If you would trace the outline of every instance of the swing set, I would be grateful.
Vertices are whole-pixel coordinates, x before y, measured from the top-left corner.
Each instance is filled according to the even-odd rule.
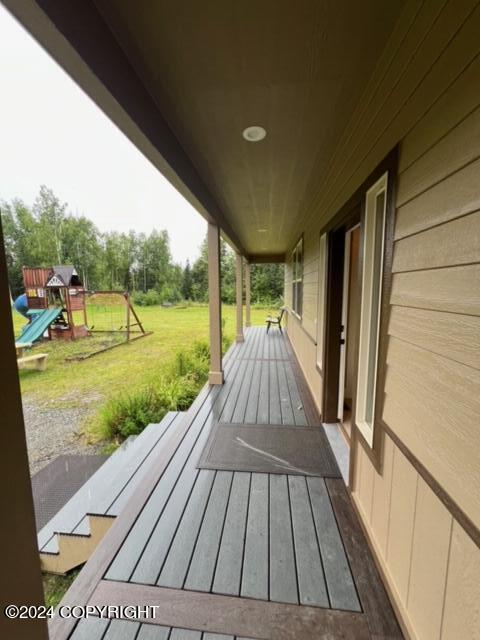
[[[130,294],[126,292],[112,291],[86,291],[85,296],[85,308],[88,319],[87,329],[90,335],[101,334],[109,334],[113,339],[111,343],[93,352],[76,357],[75,359],[85,359],[102,352],[107,351],[120,345],[134,341],[154,333],[145,331],[142,323],[131,302]]]
[[[45,325],[36,323],[35,327],[40,326],[36,339],[41,339],[47,330],[49,339],[74,340],[97,334],[105,334],[105,339],[99,341],[100,349],[66,358],[69,359],[82,360],[120,345],[149,335],[153,332],[146,332],[131,302],[130,293],[120,291],[88,291],[84,288],[79,276],[73,265],[61,265],[48,268],[22,268],[27,306],[26,314],[32,324],[34,319],[53,311],[55,316]]]

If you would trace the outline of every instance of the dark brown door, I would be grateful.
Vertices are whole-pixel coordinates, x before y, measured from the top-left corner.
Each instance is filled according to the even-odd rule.
[[[328,239],[327,281],[325,332],[325,344],[322,421],[329,423],[344,421],[348,423],[353,407],[355,391],[358,350],[358,324],[357,319],[360,303],[360,278],[361,246],[360,208],[356,208],[339,227],[329,232]]]

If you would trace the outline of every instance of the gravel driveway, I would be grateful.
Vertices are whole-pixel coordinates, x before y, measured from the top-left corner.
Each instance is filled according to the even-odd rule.
[[[100,452],[101,445],[88,445],[79,435],[81,424],[91,411],[88,407],[62,409],[40,407],[30,400],[23,399],[23,409],[26,431],[30,470],[31,476],[60,454],[96,454]]]

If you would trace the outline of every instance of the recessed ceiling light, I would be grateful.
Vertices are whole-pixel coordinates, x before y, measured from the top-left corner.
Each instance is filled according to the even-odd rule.
[[[244,130],[242,134],[245,139],[250,142],[256,142],[261,140],[266,137],[266,131],[263,127],[257,126],[250,126]]]
[[[267,229],[265,228],[264,228],[257,229],[257,232],[262,233],[266,233],[267,231]]]

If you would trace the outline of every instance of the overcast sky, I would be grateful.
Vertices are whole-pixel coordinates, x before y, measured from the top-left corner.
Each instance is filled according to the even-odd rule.
[[[61,200],[67,203],[71,212],[91,219],[101,231],[113,230],[124,231],[131,229],[148,233],[153,229],[167,229],[170,235],[172,255],[177,262],[185,263],[187,258],[195,259],[207,225],[201,217],[33,39],[0,4],[0,199],[9,200],[17,196],[31,206],[42,184],[50,187]]]

